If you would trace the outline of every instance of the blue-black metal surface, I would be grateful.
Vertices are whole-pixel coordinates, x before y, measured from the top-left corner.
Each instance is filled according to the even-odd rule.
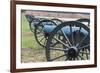
[[[46,33],[48,33],[48,34],[52,32],[57,26],[53,25],[44,25],[43,31]],[[61,30],[66,34],[71,34],[70,31],[70,27],[68,25],[67,27],[63,27]],[[84,33],[82,34],[86,35],[89,33],[87,31],[82,28],[80,32],[80,33]],[[72,33],[77,31],[81,28],[79,27],[72,27],[73,31],[72,29]],[[62,34],[60,30],[57,32],[60,34]]]

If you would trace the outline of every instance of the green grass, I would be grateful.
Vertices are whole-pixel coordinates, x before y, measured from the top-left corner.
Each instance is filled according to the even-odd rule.
[[[27,48],[38,49],[42,48],[36,41],[34,37],[34,33],[31,32],[29,26],[29,24],[25,16],[24,15],[23,13],[21,16],[21,22],[22,20],[21,25],[21,41],[22,45],[21,43],[22,47],[23,48]]]

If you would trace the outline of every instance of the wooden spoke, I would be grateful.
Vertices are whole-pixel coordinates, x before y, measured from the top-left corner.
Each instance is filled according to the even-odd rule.
[[[53,38],[60,43],[68,48],[70,47],[68,46],[63,42],[60,40],[56,38]]]
[[[58,57],[52,59],[49,61],[53,61],[62,57],[66,55],[65,54],[63,55],[62,55]]]
[[[68,49],[58,48],[50,47],[50,50],[54,50],[63,51],[68,51]]]

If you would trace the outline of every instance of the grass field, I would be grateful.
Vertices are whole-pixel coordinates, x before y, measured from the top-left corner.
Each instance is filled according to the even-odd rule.
[[[22,39],[21,37],[22,41],[21,39],[22,47],[23,48],[28,48],[37,49],[41,48],[41,49],[43,48],[39,45],[38,44],[35,39],[34,37],[34,33],[31,32],[29,28],[29,24],[24,15],[23,13],[22,16],[22,24],[21,28],[22,32],[21,31],[22,35]]]
[[[21,21],[22,21],[21,24],[21,49],[22,47],[21,52],[21,62],[27,63],[32,62],[45,62],[46,61],[45,54],[45,49],[40,46],[36,41],[34,37],[34,33],[31,32],[29,28],[29,24],[26,18],[22,12],[22,14],[21,18],[22,16]]]

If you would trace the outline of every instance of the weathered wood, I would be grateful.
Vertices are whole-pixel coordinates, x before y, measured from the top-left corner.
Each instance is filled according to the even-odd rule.
[[[83,13],[69,12],[56,12],[42,11],[33,11],[35,10],[31,11],[29,11],[29,10],[24,13],[26,14],[30,14],[35,16],[48,17],[62,18],[89,18],[91,16],[87,13]]]

